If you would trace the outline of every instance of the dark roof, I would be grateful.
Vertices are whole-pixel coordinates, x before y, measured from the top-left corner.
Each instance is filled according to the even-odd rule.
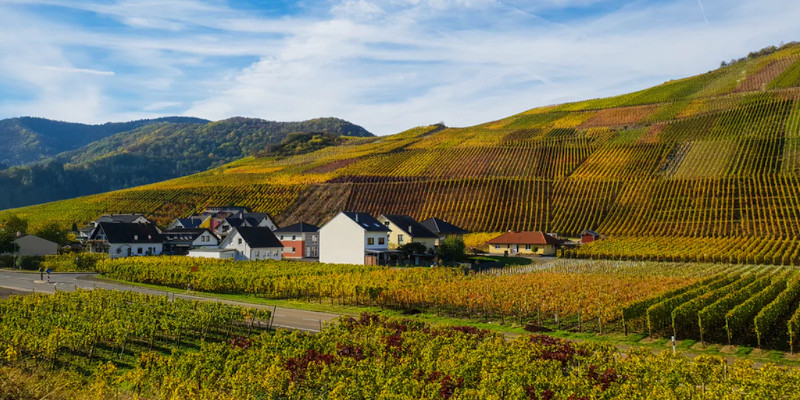
[[[469,233],[468,231],[438,218],[432,217],[420,223],[424,226],[430,231],[436,234],[441,235],[463,235]]]
[[[438,238],[438,236],[411,217],[406,215],[383,214],[382,217],[388,220],[409,235],[409,236],[419,238]]]
[[[97,231],[96,229],[91,239],[95,239],[100,232],[105,232],[106,240],[110,243],[163,243],[162,235],[158,231],[156,225],[152,223],[143,224],[139,223],[118,223],[100,222]]]
[[[303,233],[318,232],[319,227],[307,223],[301,222],[282,228],[278,229],[273,232],[277,233]]]
[[[203,222],[203,220],[201,217],[191,216],[193,217],[185,218],[179,218],[177,219],[181,225],[185,228],[196,228],[200,226]]]
[[[144,216],[141,214],[107,214],[99,217],[96,221],[99,222],[104,222],[108,223],[112,222],[117,223],[131,223],[135,220]]]
[[[367,213],[359,212],[352,212],[344,211],[342,213],[358,224],[367,231],[376,232],[388,232],[391,230],[383,224],[374,217]]]
[[[234,230],[238,232],[251,248],[274,248],[278,247],[282,248],[283,244],[278,239],[272,231],[267,227],[239,227]]]
[[[243,224],[244,220],[240,218],[236,218],[230,217],[229,218],[225,218],[225,222],[226,221],[233,227],[239,227]]]
[[[244,221],[246,221],[249,226],[258,226],[263,219],[256,218],[250,217],[246,217],[245,216]]]
[[[557,245],[561,243],[558,240],[540,231],[530,231],[516,232],[510,231],[488,241],[487,244],[519,244],[542,245]]]
[[[254,218],[259,220],[259,221],[269,217],[269,213],[251,212],[245,212],[247,213],[243,213],[243,217],[246,218]]]
[[[176,228],[169,230],[163,231],[164,239],[170,241],[185,241],[183,240],[194,241],[205,232],[209,230],[202,228]],[[212,232],[212,236],[217,237]]]
[[[584,235],[589,235],[597,237],[601,236],[599,234],[591,230],[587,229],[586,229],[581,233],[582,237]]]

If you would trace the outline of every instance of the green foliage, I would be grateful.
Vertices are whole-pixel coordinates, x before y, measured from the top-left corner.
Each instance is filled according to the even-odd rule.
[[[730,284],[739,278],[736,276],[720,276],[718,279],[714,280],[703,286],[695,289],[664,300],[651,306],[647,310],[647,323],[651,336],[656,332],[665,327],[670,325],[672,318],[672,313],[675,308],[705,293]]]
[[[698,323],[700,330],[701,339],[703,339],[705,334],[709,333],[716,329],[721,327],[729,310],[737,306],[752,296],[768,286],[771,282],[772,277],[767,275],[759,278],[755,281],[741,289],[730,293],[708,306],[698,312]]]
[[[57,222],[51,222],[41,227],[40,227],[34,231],[34,235],[56,243],[62,246],[68,244],[69,242],[68,236],[69,232],[67,229],[63,229]]]
[[[761,347],[762,338],[766,336],[770,331],[789,310],[800,296],[800,280],[796,277],[789,282],[786,289],[776,298],[759,312],[754,319],[755,332],[756,332],[759,345]]]
[[[259,153],[260,156],[277,156],[284,157],[308,153],[322,149],[326,147],[338,145],[344,143],[345,139],[338,135],[324,132],[295,132],[289,134],[278,144],[273,146],[269,144],[263,152]]]
[[[445,262],[455,262],[463,260],[465,257],[465,246],[463,241],[460,237],[454,236],[450,236],[440,241],[440,243],[436,251],[436,255]]]
[[[697,326],[698,320],[698,313],[706,307],[732,292],[737,291],[753,282],[756,278],[756,274],[752,273],[747,276],[739,279],[728,285],[701,295],[674,308],[671,313],[673,334],[676,338],[679,338],[678,331],[689,326]]]
[[[428,249],[423,244],[415,242],[410,242],[398,247],[398,250],[402,251],[407,257],[416,254],[426,254]]]
[[[340,136],[368,137],[372,135],[361,127],[339,119],[331,118],[314,119],[302,122],[276,122],[244,118],[231,119],[209,123],[160,122],[155,120],[143,126],[95,141],[77,150],[59,154],[40,163],[0,171],[0,186],[10,189],[0,193],[0,209],[96,193],[161,181],[202,171],[258,153],[294,134],[289,140],[278,147],[278,155],[300,154],[340,143]],[[304,132],[314,132],[310,136]]]
[[[783,291],[787,288],[786,274],[775,280],[772,284],[734,308],[725,315],[725,326],[729,343],[735,334],[742,331],[753,323],[753,318],[765,307],[770,303]]]

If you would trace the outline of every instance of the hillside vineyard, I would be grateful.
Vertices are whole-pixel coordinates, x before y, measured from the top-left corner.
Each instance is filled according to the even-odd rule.
[[[210,171],[148,186],[10,211],[32,221],[59,220],[65,225],[85,221],[101,213],[144,212],[163,222],[217,204],[237,204],[276,216],[276,222],[302,220],[319,224],[341,210],[402,214],[421,219],[434,215],[475,232],[539,230],[573,236],[588,228],[610,237],[570,255],[790,264],[800,262],[800,70],[800,46],[790,46],[775,53],[626,95],[534,109],[508,118],[468,128],[422,127],[387,137],[351,139],[347,144],[289,158],[247,158]]]

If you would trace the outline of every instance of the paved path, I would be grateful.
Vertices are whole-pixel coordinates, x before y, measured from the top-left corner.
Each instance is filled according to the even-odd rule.
[[[90,289],[99,288],[113,290],[131,291],[140,293],[158,295],[167,295],[172,297],[195,300],[217,302],[246,307],[273,310],[273,306],[255,304],[224,300],[186,294],[176,294],[130,285],[111,283],[94,279],[95,273],[52,273],[50,283],[41,281],[39,273],[21,272],[6,270],[0,270],[0,298],[5,297],[10,293],[28,293],[35,292],[52,293],[56,291],[73,291],[77,289]],[[276,307],[272,325],[273,327],[314,332],[318,332],[323,324],[340,316],[336,314],[300,310],[287,308]]]

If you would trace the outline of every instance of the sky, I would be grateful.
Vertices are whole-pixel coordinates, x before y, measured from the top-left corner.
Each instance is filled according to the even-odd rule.
[[[96,123],[173,115],[193,116],[215,120],[241,116],[293,122],[318,117],[342,117],[382,136],[418,126],[442,122],[449,126],[468,126],[499,119],[536,107],[626,93],[717,68],[722,60],[742,57],[752,50],[800,39],[800,2],[793,0],[650,0],[646,1],[590,0],[240,0],[0,0],[0,118],[35,116],[75,122]]]

